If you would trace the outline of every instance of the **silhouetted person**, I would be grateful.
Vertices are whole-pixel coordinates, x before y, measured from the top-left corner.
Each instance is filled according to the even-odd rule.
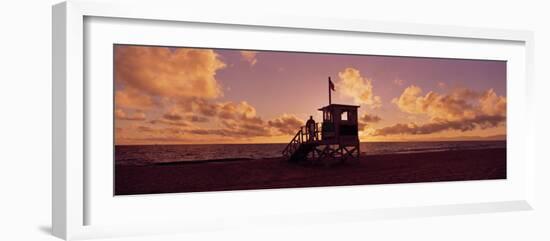
[[[315,129],[316,125],[315,121],[314,121],[312,116],[310,116],[306,123],[306,129],[309,135],[308,136],[308,141],[314,141],[315,139]]]

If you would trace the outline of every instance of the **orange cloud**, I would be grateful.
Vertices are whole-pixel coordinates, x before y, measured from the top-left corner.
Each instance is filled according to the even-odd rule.
[[[398,106],[398,108],[405,112],[413,114],[426,114],[433,119],[454,120],[458,120],[467,117],[474,117],[475,115],[474,109],[472,105],[468,100],[467,92],[461,91],[457,91],[449,95],[443,95],[430,91],[425,96],[421,96],[422,89],[414,85],[411,85],[405,89],[399,98],[395,98],[391,101]]]
[[[116,89],[115,100],[117,109],[115,114],[121,119],[145,120],[145,110],[149,116],[155,116],[152,120],[132,126],[126,125],[117,127],[117,141],[138,143],[154,140],[163,143],[172,140],[182,141],[197,138],[203,141],[222,140],[243,140],[259,137],[266,137],[294,132],[303,122],[297,118],[289,115],[284,115],[268,122],[257,116],[256,109],[246,101],[236,102],[221,102],[217,100],[223,96],[223,89],[216,77],[216,72],[226,66],[213,50],[134,46],[115,46],[115,83]],[[251,65],[257,64],[257,53],[252,51],[241,51],[241,57]],[[211,124],[201,125],[209,121],[214,120]],[[210,137],[201,139],[205,134]],[[135,113],[130,116],[126,113]]]
[[[144,123],[139,127],[126,127],[125,135],[117,135],[117,140],[160,140],[164,138],[174,140],[182,140],[184,129],[195,128],[192,123],[201,123],[208,122],[209,118],[193,111],[194,106],[203,102],[207,102],[223,96],[222,88],[216,77],[216,72],[226,66],[214,50],[180,48],[174,49],[163,47],[129,46],[116,45],[114,49],[115,73],[115,85],[117,89],[115,93],[115,103],[117,107],[116,115],[121,119],[146,120],[140,116],[130,116],[124,111],[148,111],[155,110],[152,114],[147,112],[148,116],[156,116],[158,112],[163,113],[155,119]]]
[[[177,108],[172,108],[171,110],[163,114],[161,119],[152,120],[148,123],[155,125],[167,125],[183,127],[190,127],[193,125],[190,123],[205,123],[211,120],[207,117],[202,116],[191,113],[180,112]]]
[[[187,130],[188,133],[196,135],[205,135],[218,136],[232,138],[245,138],[262,137],[278,135],[278,134],[291,135],[295,134],[299,127],[303,125],[304,121],[298,118],[293,115],[285,114],[277,118],[267,121],[267,122],[256,116],[248,116],[244,114],[229,115],[230,118],[224,118],[225,116],[223,113],[220,117],[220,121],[225,128],[208,129],[204,128],[198,128]]]
[[[447,95],[441,94],[431,91],[422,97],[422,89],[413,84],[405,89],[399,98],[395,98],[391,101],[397,105],[399,109],[405,112],[413,114],[426,114],[433,120],[444,120],[451,121],[467,119],[472,119],[479,115],[497,115],[506,116],[506,98],[502,96],[497,96],[493,89],[488,90],[482,93],[462,88],[456,89]]]
[[[369,123],[376,123],[382,120],[381,119],[379,116],[375,115],[371,115],[367,113],[364,113],[359,119],[359,121],[358,126],[359,130],[365,130]]]
[[[379,116],[375,115],[370,115],[366,113],[360,117],[360,121],[362,121],[368,123],[376,123],[380,121],[382,119]]]
[[[237,118],[241,116],[249,117],[254,117],[256,114],[256,109],[246,101],[242,101],[237,103],[233,102],[215,102],[202,99],[196,99],[191,101],[191,108],[186,111],[193,112],[208,117],[218,117],[222,119],[233,119]]]
[[[210,99],[219,97],[223,94],[219,82],[215,77],[216,71],[227,66],[219,58],[219,57],[213,50],[180,48],[174,49],[163,47],[125,46],[116,46],[114,55],[115,67],[115,81],[117,86],[121,86],[121,90],[117,91],[117,102],[122,106],[129,103],[130,97],[139,96],[143,98],[161,97],[164,98],[188,98],[193,97]]]
[[[305,123],[304,121],[300,119],[295,116],[286,114],[283,114],[283,115],[275,119],[271,120],[268,121],[268,125],[277,129],[280,133],[290,135],[294,135],[300,127],[304,125]]]
[[[201,118],[207,117],[196,115],[190,115],[190,113],[179,112],[175,109],[165,113],[158,119],[147,122],[148,125],[142,125],[131,127],[122,136],[122,130],[117,132],[117,139],[121,142],[125,142],[140,143],[154,140],[160,143],[168,143],[172,140],[180,143],[188,140],[192,142],[217,140],[221,142],[235,140],[241,141],[256,138],[295,134],[299,127],[303,125],[303,121],[293,115],[285,114],[266,122],[257,116],[255,108],[245,102],[236,103],[230,102],[225,103],[212,103],[213,106],[217,106],[217,111],[209,118],[214,118],[218,121],[219,125],[214,127],[203,127],[194,125],[193,122],[201,122]],[[172,126],[176,128],[167,128],[162,126]]]
[[[179,113],[178,111],[172,110],[172,111],[165,113],[162,117],[164,120],[178,122],[184,120],[192,122],[202,122],[200,123],[208,122],[209,118],[202,116],[197,115],[190,113]]]
[[[476,129],[485,129],[498,126],[506,120],[506,116],[498,116],[480,115],[470,119],[449,121],[447,120],[441,120],[419,125],[415,123],[404,124],[400,123],[390,126],[378,129],[372,134],[376,136],[381,136],[399,134],[410,134],[414,135],[423,134],[429,134],[449,130],[470,131]]]
[[[241,57],[246,61],[252,66],[254,66],[257,62],[258,61],[256,56],[257,54],[257,52],[253,51],[240,51]]]
[[[131,114],[129,114],[124,111],[120,109],[116,109],[115,112],[115,117],[116,119],[125,120],[129,120],[136,121],[145,120],[146,118],[146,114],[142,112],[138,112]]]
[[[482,112],[488,115],[506,115],[506,98],[502,96],[497,96],[493,89],[491,89],[482,94],[479,100],[480,106]]]
[[[195,128],[186,130],[187,133],[195,135],[205,135],[216,136],[226,138],[247,138],[271,136],[272,134],[271,129],[260,117],[256,116],[256,110],[246,102],[237,103],[229,102],[224,103],[218,103],[213,105],[216,106],[217,110],[213,116],[217,118],[220,123],[222,124],[223,128]]]
[[[170,111],[172,112],[165,113],[163,116],[164,119],[172,121],[178,121],[183,119],[183,116],[178,113],[175,111]]]
[[[412,85],[405,89],[399,98],[395,98],[391,101],[401,110],[406,113],[427,115],[430,119],[430,122],[423,124],[410,123],[406,124],[400,123],[379,129],[374,132],[374,135],[409,134],[426,134],[449,130],[470,131],[476,129],[485,129],[499,126],[506,122],[506,98],[503,96],[498,96],[492,89],[482,92],[478,92],[463,88],[454,90],[447,95],[441,94],[431,91],[422,96],[422,89],[416,86]]]
[[[145,94],[130,88],[126,88],[125,90],[117,90],[115,93],[115,105],[120,108],[124,108],[140,110],[144,110],[149,108],[153,105],[153,101],[151,97]]]
[[[233,102],[221,102],[217,103],[203,100],[198,100],[193,106],[193,111],[201,115],[190,115],[189,113],[185,116],[172,113],[172,117],[178,117],[193,122],[200,122],[209,118],[215,118],[224,128],[196,128],[186,129],[184,132],[195,135],[205,135],[218,136],[226,138],[248,138],[266,136],[270,136],[272,133],[271,129],[261,118],[256,115],[256,109],[246,101],[242,101],[237,103]]]
[[[217,113],[218,111],[218,116],[223,119],[235,119],[240,117],[247,118],[251,118],[255,116],[256,115],[256,111],[254,107],[247,103],[246,101],[241,101],[243,102],[237,103],[231,102],[219,103],[213,108],[217,109]]]
[[[381,106],[381,101],[380,97],[374,95],[373,90],[372,81],[366,78],[362,77],[360,73],[357,69],[351,68],[347,68],[343,71],[338,73],[340,80],[336,84],[337,89],[343,96],[350,97],[354,99],[355,103],[360,104],[364,104],[369,106],[373,108],[377,108]]]

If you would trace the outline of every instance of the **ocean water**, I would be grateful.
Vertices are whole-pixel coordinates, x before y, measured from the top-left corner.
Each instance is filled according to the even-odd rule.
[[[118,165],[148,165],[158,163],[189,161],[216,160],[225,160],[246,158],[247,159],[255,159],[281,157],[281,153],[287,144],[210,144],[206,145],[145,145],[115,146],[115,163]],[[373,155],[403,153],[434,152],[440,151],[502,148],[506,148],[506,141],[445,141],[441,142],[364,142],[360,144],[361,155]]]

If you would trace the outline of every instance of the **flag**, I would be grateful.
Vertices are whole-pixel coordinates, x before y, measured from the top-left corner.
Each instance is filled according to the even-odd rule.
[[[332,81],[331,80],[330,76],[329,78],[329,89],[333,91],[335,91],[335,87]]]

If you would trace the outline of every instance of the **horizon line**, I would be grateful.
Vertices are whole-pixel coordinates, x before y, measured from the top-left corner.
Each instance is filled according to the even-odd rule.
[[[259,145],[282,144],[289,144],[286,142],[262,142],[258,143],[250,142],[243,142],[239,143],[168,143],[146,144],[114,144],[114,146],[142,146],[163,145]],[[483,141],[507,141],[507,139],[465,139],[461,140],[448,139],[444,140],[401,140],[403,141],[395,140],[391,140],[383,141],[385,140],[371,141],[360,141],[360,143],[395,143],[418,142],[452,142]]]

